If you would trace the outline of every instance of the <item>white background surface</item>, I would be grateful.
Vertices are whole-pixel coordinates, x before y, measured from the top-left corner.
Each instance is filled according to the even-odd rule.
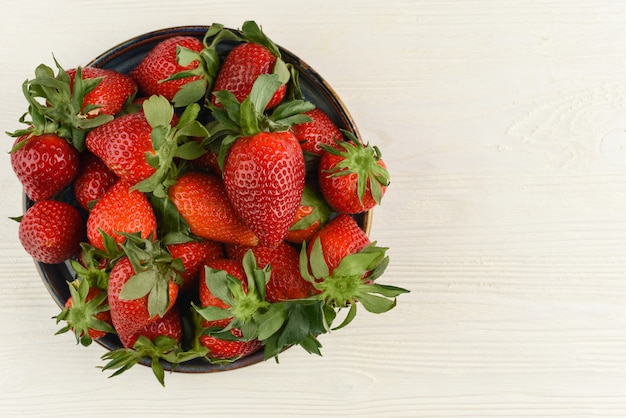
[[[0,415],[10,417],[212,416],[507,417],[555,417],[626,416],[626,6],[621,1],[273,1],[57,1],[31,0],[4,5],[0,30],[0,125],[3,131],[14,131],[26,106],[20,88],[39,63],[52,64],[52,52],[65,67],[84,64],[110,47],[139,34],[163,27],[217,22],[237,28],[246,20],[256,20],[274,41],[300,56],[327,80],[348,107],[364,138],[380,147],[392,174],[392,184],[381,207],[375,211],[371,237],[390,249],[392,263],[381,281],[409,288],[413,292],[399,298],[397,308],[382,316],[361,314],[349,328],[322,337],[324,357],[310,356],[297,347],[282,354],[280,364],[269,362],[230,372],[198,375],[168,374],[162,389],[147,368],[139,366],[112,380],[98,369],[104,348],[75,346],[72,335],[53,336],[58,328],[51,317],[59,312],[17,239],[17,224],[7,218],[21,213],[21,188],[11,172],[7,153],[0,153],[0,185],[5,195],[0,213]],[[8,136],[3,149],[9,150],[12,141]]]

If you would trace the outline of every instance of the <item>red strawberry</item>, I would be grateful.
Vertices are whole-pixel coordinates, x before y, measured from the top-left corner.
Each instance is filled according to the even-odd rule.
[[[389,174],[377,148],[369,145],[364,145],[350,133],[350,141],[339,142],[339,149],[323,146],[325,151],[320,159],[318,173],[318,180],[323,196],[332,209],[338,212],[352,214],[364,212],[379,204],[389,184]]]
[[[115,331],[112,327],[111,317],[107,300],[107,292],[96,287],[90,287],[87,280],[75,280],[69,283],[70,296],[66,302],[64,308],[56,317],[57,323],[61,321],[66,321],[67,325],[56,333],[59,334],[70,330],[74,332],[77,341],[86,346],[91,344],[92,340],[100,338],[109,333],[114,333]]]
[[[316,293],[312,284],[302,278],[299,268],[299,254],[297,250],[286,242],[282,242],[276,248],[261,246],[254,247],[236,246],[229,246],[228,251],[229,256],[239,261],[240,265],[246,251],[252,250],[257,262],[258,266],[262,268],[269,264],[271,267],[271,274],[266,286],[266,300],[270,302],[277,302],[283,300],[289,300],[309,297]]]
[[[239,300],[244,300],[244,305],[248,304],[245,296],[248,292],[247,276],[241,261],[229,259],[216,259],[208,263],[201,273],[200,278],[199,296],[202,307],[228,309],[232,307],[220,299],[210,291],[207,282],[218,278],[220,274],[224,273],[241,282],[240,292],[233,298],[236,305]],[[234,359],[246,356],[256,351],[261,347],[261,343],[256,339],[245,341],[224,339],[203,333],[199,337],[199,343],[209,350],[208,356],[213,359]],[[234,317],[227,317],[213,320],[201,320],[201,328],[224,328],[228,326]],[[228,328],[228,332],[240,339],[243,335],[239,328]],[[263,303],[253,298],[249,300],[254,303]]]
[[[73,183],[73,187],[74,193],[79,204],[84,209],[89,210],[90,202],[93,203],[104,195],[107,190],[120,179],[97,157],[88,151],[84,151],[80,157],[80,164],[78,173]]]
[[[80,72],[83,80],[100,78],[101,79],[95,88],[87,93],[84,97],[81,111],[89,118],[102,114],[115,115],[121,112],[124,107],[127,103],[131,102],[137,92],[137,85],[131,77],[113,70],[91,67],[80,68]],[[70,86],[73,86],[78,69],[74,68],[66,71],[70,79]]]
[[[261,132],[254,135],[237,139],[230,148],[224,164],[224,183],[228,196],[237,214],[254,233],[264,245],[276,247],[284,239],[297,211],[303,193],[305,177],[305,168],[303,155],[300,146],[290,131],[282,132]]]
[[[204,265],[211,260],[223,257],[223,245],[215,241],[203,240],[201,241],[193,241],[167,245],[168,250],[174,259],[181,259],[184,267],[184,271],[180,273],[182,281],[181,286],[181,290],[187,290],[194,286],[197,282],[198,276]]]
[[[233,360],[247,356],[259,350],[262,346],[261,342],[255,339],[250,341],[230,340],[223,339],[210,335],[201,335],[199,338],[200,343],[209,350],[208,356],[213,359],[226,360]],[[242,332],[237,329],[231,329],[229,332],[234,336],[238,338],[242,338]]]
[[[76,149],[64,139],[55,134],[40,134],[42,135],[25,136],[19,137],[16,141],[10,157],[13,170],[21,183],[27,196],[34,201],[39,201],[51,198],[71,183],[78,171],[79,165],[79,155]]]
[[[179,177],[176,183],[169,188],[169,197],[182,217],[188,224],[192,233],[205,239],[227,243],[239,243],[252,246],[258,244],[258,239],[251,230],[244,225],[237,217],[228,199],[221,179],[210,174],[198,172],[188,172]]]
[[[196,119],[201,108],[197,105],[188,107],[179,119],[170,103],[163,96],[152,96],[143,102],[143,111],[124,115],[89,132],[86,141],[87,148],[101,159],[112,171],[142,192],[150,192],[165,198],[167,185],[174,181],[179,171],[176,166],[176,159],[193,160],[205,151],[184,132],[193,131],[197,137],[209,132]],[[183,151],[181,145],[186,145]]]
[[[76,208],[67,203],[53,200],[44,200],[36,203],[27,210],[20,221],[18,233],[20,242],[28,254],[38,261],[53,264],[60,263],[74,255],[80,250],[80,243],[84,238],[85,230],[84,221]]]
[[[157,95],[161,95],[171,101],[184,84],[194,81],[199,80],[203,77],[199,75],[174,80],[162,81],[176,73],[183,71],[198,68],[199,61],[193,61],[185,66],[181,66],[177,60],[177,48],[182,47],[195,52],[200,52],[204,47],[203,43],[198,39],[190,36],[175,36],[164,40],[157,44],[130,73],[139,86],[141,92],[146,96]]]
[[[241,281],[244,292],[247,291],[246,274],[240,260],[227,259],[223,258],[218,258],[207,262],[205,266],[211,269],[223,271]],[[201,306],[205,307],[209,306],[224,309],[230,308],[227,304],[214,295],[209,289],[207,285],[207,268],[202,268],[199,275],[199,297]],[[232,317],[217,320],[207,321],[202,321],[202,327],[218,327],[223,328],[228,325]]]
[[[164,317],[160,317],[150,323],[138,331],[130,335],[124,333],[118,334],[118,336],[123,346],[127,348],[132,348],[140,336],[145,337],[151,341],[160,336],[164,336],[173,339],[176,343],[180,343],[183,334],[181,318],[179,310],[175,305],[172,309],[168,310]]]
[[[303,241],[307,241],[326,224],[332,212],[318,191],[307,185],[305,185],[301,201],[294,220],[291,225],[287,234],[284,240],[300,245]]]
[[[316,109],[303,113],[311,118],[312,121],[293,125],[292,129],[301,146],[304,151],[317,155],[321,155],[323,151],[321,144],[332,146],[336,146],[335,141],[344,141],[344,135],[325,112],[319,108],[314,108]]]
[[[250,94],[253,85],[259,75],[272,73],[276,64],[277,58],[269,49],[256,43],[244,43],[237,46],[230,51],[223,63],[214,85],[213,90],[218,91],[226,90],[231,92],[240,103]],[[276,91],[267,105],[265,109],[269,109],[280,103],[284,98],[286,91],[286,85],[284,85]],[[215,97],[213,97],[213,104],[217,103]]]
[[[108,123],[96,128],[87,135],[86,144],[87,148],[104,162],[108,168],[121,178],[133,185],[149,177],[157,170],[146,161],[146,153],[154,155],[155,154],[150,135],[152,130],[143,111],[135,113],[121,116]]]
[[[118,180],[95,204],[88,216],[87,223],[87,238],[94,247],[101,249],[105,249],[100,230],[109,235],[118,243],[122,243],[126,238],[118,232],[129,233],[141,232],[141,236],[145,238],[156,235],[157,223],[155,213],[146,196],[141,192],[130,189],[130,184],[123,180]]]
[[[325,261],[331,274],[344,257],[359,251],[371,243],[369,238],[352,217],[346,214],[339,214],[325,225],[316,235],[311,238],[311,244],[314,244],[316,240],[320,240]],[[308,250],[309,256],[314,245],[309,245]]]
[[[21,121],[31,124],[27,129],[15,131],[11,136],[18,137],[26,134],[30,136],[46,134],[57,134],[73,145],[77,151],[82,152],[85,147],[84,141],[87,133],[94,128],[110,121],[114,118],[112,115],[103,113],[97,114],[92,104],[88,104],[84,108],[85,96],[97,88],[100,79],[85,79],[75,76],[73,82],[65,70],[55,61],[58,72],[56,76],[53,69],[43,64],[39,65],[35,71],[35,79],[23,82],[22,90],[29,104],[28,113],[29,118],[23,117]]]
[[[370,241],[351,216],[340,213],[312,238],[310,247],[304,243],[301,252],[301,273],[306,280],[313,283],[318,292],[316,297],[327,305],[339,308],[350,308],[342,323],[335,328],[342,328],[351,322],[356,315],[358,302],[368,311],[374,313],[383,313],[393,308],[396,304],[395,296],[409,291],[403,288],[375,283],[385,270],[390,259],[386,254],[387,248],[377,246]],[[335,318],[331,316],[326,318],[329,327]]]
[[[209,148],[206,153],[203,154],[199,157],[191,161],[190,162],[192,167],[197,170],[201,171],[205,171],[220,177],[222,176],[222,170],[219,164],[218,158],[218,154]]]
[[[126,290],[131,278],[135,278],[135,282],[144,279],[138,275],[129,257],[124,256],[117,263],[111,271],[108,284],[108,297],[112,322],[119,336],[129,338],[153,322],[164,317],[166,313],[173,307],[177,298],[179,287],[170,279],[165,285],[165,295],[168,302],[166,307],[156,314],[150,312],[149,297],[148,293],[138,298],[125,297],[127,292],[134,294],[134,292]],[[166,277],[161,278],[166,280]]]

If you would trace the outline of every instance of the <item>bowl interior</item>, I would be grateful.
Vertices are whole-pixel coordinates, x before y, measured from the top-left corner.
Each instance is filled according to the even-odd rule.
[[[158,42],[173,36],[193,36],[202,39],[209,26],[184,26],[164,29],[143,34],[117,45],[90,61],[87,65],[114,70],[124,73],[129,73]],[[284,61],[294,66],[300,73],[300,82],[304,97],[326,112],[339,127],[353,132],[360,139],[359,133],[348,111],[332,89],[316,71],[292,53],[279,46]],[[56,264],[35,263],[46,287],[57,304],[62,308],[69,297],[67,282],[74,279],[74,272],[69,262]],[[263,361],[263,351],[258,352],[227,365],[218,365],[199,360],[192,360],[176,366],[176,372],[202,373],[234,369]],[[96,341],[107,349],[112,350],[122,347],[119,339],[114,335],[108,335]],[[369,234],[371,223],[371,211],[356,216],[357,223]],[[31,207],[32,202],[25,196],[24,204],[25,208]],[[232,48],[235,44],[225,45],[225,50]],[[171,370],[171,365],[164,364],[165,370]],[[144,364],[148,365],[150,361],[146,360]]]

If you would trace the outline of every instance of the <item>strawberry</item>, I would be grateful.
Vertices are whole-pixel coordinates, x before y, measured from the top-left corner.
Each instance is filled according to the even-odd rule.
[[[244,292],[247,292],[246,274],[243,267],[241,260],[226,259],[222,257],[211,260],[205,263],[205,267],[201,269],[199,277],[199,300],[202,307],[209,306],[227,310],[230,306],[212,293],[207,284],[207,275],[209,280],[212,280],[217,271],[222,271],[242,282],[241,285]],[[227,326],[232,319],[232,316],[210,321],[206,320],[202,322],[202,327],[218,327],[223,328]]]
[[[84,346],[90,345],[93,340],[100,338],[109,333],[116,333],[112,326],[111,317],[107,300],[107,292],[96,287],[90,287],[88,280],[75,280],[68,283],[70,294],[71,295],[66,302],[64,308],[56,317],[57,323],[64,321],[68,324],[56,333],[60,334],[70,330],[74,332],[77,343],[79,342]]]
[[[267,115],[264,110],[276,91],[284,84],[278,74],[264,74],[257,78],[249,95],[240,103],[230,91],[219,91],[214,95],[224,108],[210,107],[217,122],[211,127],[211,140],[221,143],[218,159],[223,167],[224,186],[237,216],[250,228],[264,245],[275,246],[283,241],[294,218],[302,196],[306,172],[302,149],[289,129],[292,124],[311,120],[301,113],[314,108],[313,104],[300,100],[290,100],[283,103]]]
[[[344,257],[348,255],[359,251],[371,243],[369,238],[352,217],[346,214],[340,214],[331,220],[317,233],[311,238],[310,242],[313,243],[319,240],[324,252],[324,260],[328,267],[331,273],[339,264]],[[309,256],[311,251],[312,247],[309,247]]]
[[[162,318],[160,317],[151,322],[143,328],[130,335],[126,334],[119,334],[120,341],[125,348],[132,348],[140,337],[144,337],[151,341],[160,336],[165,336],[173,339],[176,343],[180,343],[182,336],[182,327],[181,316],[178,308],[174,306],[173,308],[168,310]]]
[[[236,339],[229,339],[221,338],[211,335],[202,335],[198,338],[201,344],[208,349],[208,356],[212,359],[233,361],[251,354],[259,350],[262,346],[261,342],[256,339],[247,341],[237,339],[243,336],[241,330],[236,329],[232,329],[228,331]]]
[[[201,277],[199,290],[201,307],[195,306],[195,311],[198,315],[200,331],[198,337],[200,344],[209,350],[208,357],[212,359],[225,360],[233,360],[250,354],[261,347],[261,341],[256,337],[265,330],[258,327],[260,320],[269,304],[265,299],[265,289],[270,272],[269,266],[263,269],[258,268],[252,252],[248,252],[242,260],[222,259],[217,259],[207,263]],[[245,329],[240,328],[244,323]]]
[[[155,260],[160,256],[149,254],[154,247],[149,248],[149,251],[130,249],[132,243],[126,249],[127,256],[123,256],[115,265],[111,271],[108,284],[108,297],[112,322],[121,339],[129,338],[159,318],[163,318],[168,311],[173,307],[178,295],[179,287],[174,281],[175,271],[167,266],[164,259]],[[148,245],[152,245],[148,240]]]
[[[135,68],[131,70],[130,75],[137,83],[142,93],[147,96],[156,95],[161,95],[171,101],[184,84],[201,79],[201,75],[191,76],[186,78],[166,81],[162,81],[176,73],[197,68],[200,65],[198,61],[191,62],[184,66],[180,65],[177,60],[177,49],[182,48],[199,53],[204,47],[202,41],[192,36],[175,36],[167,39],[160,42],[154,47],[150,51]]]
[[[134,80],[129,76],[113,70],[91,67],[67,69],[67,74],[70,80],[70,85],[73,87],[77,73],[81,76],[83,80],[92,79],[100,79],[99,83],[90,91],[84,95],[81,112],[89,118],[102,114],[115,116],[122,111],[126,104],[132,102],[137,91],[137,86]]]
[[[372,243],[349,215],[340,213],[312,238],[310,248],[304,242],[300,254],[301,273],[306,280],[312,283],[318,292],[315,297],[324,302],[324,306],[332,306],[339,309],[349,307],[349,311],[342,323],[334,329],[344,327],[355,318],[358,301],[366,310],[373,313],[383,313],[395,307],[396,296],[409,291],[399,287],[379,284],[374,282],[384,273],[390,259],[386,255],[387,248],[379,247]],[[324,311],[329,326],[335,318],[334,314]]]
[[[202,41],[195,37],[189,36],[175,36],[159,42],[141,61],[130,73],[139,85],[142,92],[146,95],[160,95],[166,98],[177,107],[186,106],[201,99],[211,90],[220,65],[220,58],[217,47],[223,40],[240,40],[239,36],[232,31],[226,30],[219,24],[213,24],[207,31]]]
[[[133,185],[149,177],[157,170],[146,161],[146,153],[155,155],[150,136],[152,130],[143,112],[138,112],[121,116],[112,121],[93,130],[87,135],[86,142],[87,149],[101,159],[108,168],[121,178]]]
[[[214,241],[202,240],[200,241],[192,241],[167,245],[167,248],[173,259],[181,259],[182,263],[184,267],[184,271],[180,272],[182,282],[181,285],[181,290],[187,290],[193,287],[197,282],[198,276],[206,262],[223,257],[223,248],[221,244]]]
[[[336,141],[344,141],[344,136],[342,132],[322,109],[317,108],[310,111],[303,113],[311,118],[311,121],[299,124],[295,124],[292,129],[301,146],[304,151],[318,156],[322,155],[323,151],[321,144],[332,146],[336,146]]]
[[[175,306],[162,317],[158,317],[143,328],[130,335],[124,334],[118,336],[124,347],[104,353],[102,360],[109,360],[107,364],[103,366],[103,370],[117,369],[110,377],[118,375],[139,363],[148,360],[155,376],[164,387],[164,370],[160,360],[166,360],[173,364],[186,360],[202,356],[203,352],[184,353],[180,345],[183,335],[181,316],[178,308]]]
[[[286,242],[282,242],[276,247],[267,247],[262,245],[254,247],[236,246],[229,246],[228,251],[229,256],[239,261],[240,265],[243,257],[248,250],[252,251],[260,268],[271,265],[271,274],[266,286],[266,301],[273,302],[304,298],[311,296],[315,293],[315,289],[311,283],[303,279],[299,270],[299,255],[297,250]]]
[[[323,145],[324,152],[319,161],[318,180],[320,188],[325,199],[332,209],[341,213],[354,214],[366,211],[380,203],[389,183],[389,174],[382,159],[378,147],[363,144],[351,133],[344,131],[350,140],[338,142],[338,149]]]
[[[27,253],[39,262],[53,264],[60,263],[74,255],[78,252],[85,233],[84,221],[76,208],[68,203],[52,200],[42,200],[27,209],[20,221],[18,232],[20,242]]]
[[[169,188],[169,197],[182,217],[188,224],[192,233],[205,239],[226,243],[239,243],[252,246],[258,244],[258,239],[253,232],[238,219],[231,204],[228,199],[222,180],[211,174],[190,171],[180,176],[177,182]]]
[[[97,157],[89,151],[84,151],[80,156],[80,160],[79,169],[73,183],[73,191],[78,203],[83,209],[88,210],[93,203],[103,196],[110,187],[117,182],[119,178]]]
[[[304,159],[299,145],[291,132],[262,132],[251,136],[239,138],[230,148],[225,161],[223,178],[226,191],[236,213],[265,245],[276,246],[283,241],[294,218],[299,205],[304,187],[305,175]]]
[[[101,231],[110,236],[118,245],[126,239],[121,233],[130,233],[141,232],[142,237],[147,238],[156,234],[157,223],[155,214],[147,198],[143,193],[131,189],[130,184],[123,180],[118,180],[94,205],[87,218],[87,239],[95,247],[104,251],[105,245]]]
[[[175,114],[172,107],[166,99],[160,96],[153,96],[143,102],[143,111],[120,116],[114,120],[91,131],[86,137],[86,147],[99,158],[115,173],[120,177],[143,192],[155,192],[162,197],[166,194],[164,190],[170,183],[177,172],[174,158],[195,159],[204,152],[196,141],[191,141],[187,133],[201,135],[209,135],[196,118],[200,110],[198,105],[188,107],[179,119]]]
[[[244,43],[232,49],[225,59],[220,71],[215,81],[214,90],[219,91],[224,90],[232,92],[239,102],[243,101],[249,94],[255,81],[259,75],[271,73],[274,69],[277,59],[266,47],[255,43]],[[286,85],[282,85],[267,104],[266,110],[274,107],[283,100],[286,90]],[[217,103],[214,97],[213,104]]]
[[[294,219],[284,240],[300,245],[303,241],[308,241],[316,232],[320,230],[322,226],[326,224],[332,212],[318,191],[309,185],[305,185],[303,192],[302,198]]]
[[[289,76],[285,65],[282,60],[279,48],[266,36],[255,22],[249,21],[242,26],[241,33],[247,42],[240,44],[232,49],[225,58],[214,84],[213,91],[228,91],[232,93],[238,102],[242,102],[251,92],[253,84],[260,75],[264,74],[279,73],[284,82]],[[264,109],[269,109],[278,105],[284,98],[288,87],[284,84],[274,92]],[[212,103],[219,106],[219,101],[213,96]]]
[[[55,134],[40,134],[42,135],[24,136],[17,139],[10,157],[13,170],[22,185],[27,196],[34,201],[50,199],[70,184],[78,172],[79,164],[79,155],[75,148],[64,139]]]
[[[55,61],[58,71],[55,76],[53,69],[43,64],[39,65],[35,71],[35,79],[24,81],[22,88],[25,97],[29,105],[28,112],[19,121],[30,124],[28,128],[23,130],[17,130],[9,135],[16,137],[26,135],[30,136],[54,133],[68,141],[81,153],[85,147],[85,137],[89,131],[112,120],[113,116],[105,113],[95,114],[93,105],[88,105],[83,109],[84,98],[98,86],[100,79],[83,79],[83,77],[75,77],[71,80],[69,74]],[[26,115],[30,115],[31,121],[27,120]],[[92,112],[86,115],[83,111]],[[80,71],[78,66],[76,73]]]

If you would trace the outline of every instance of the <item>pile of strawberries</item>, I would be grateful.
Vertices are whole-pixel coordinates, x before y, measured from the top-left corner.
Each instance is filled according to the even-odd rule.
[[[69,284],[70,297],[56,319],[85,346],[109,333],[116,334],[122,346],[103,355],[104,369],[118,374],[146,359],[163,385],[163,363],[175,366],[195,358],[218,364],[230,363],[263,349],[265,359],[274,358],[287,347],[298,344],[310,353],[320,354],[319,335],[351,323],[359,304],[372,313],[383,313],[395,306],[395,297],[408,290],[376,283],[388,264],[387,249],[372,242],[354,219],[381,202],[390,178],[378,148],[360,142],[351,131],[339,129],[327,114],[305,98],[299,86],[297,69],[282,60],[280,49],[251,20],[235,31],[213,23],[202,39],[190,36],[173,36],[157,44],[129,74],[93,67],[65,69],[55,61],[56,69],[40,64],[33,79],[22,84],[29,109],[20,120],[27,128],[12,132],[11,164],[29,200],[28,209],[19,219],[19,239],[26,251],[40,263],[62,263],[69,259],[76,276]],[[345,308],[347,312],[339,325],[338,312]]]

